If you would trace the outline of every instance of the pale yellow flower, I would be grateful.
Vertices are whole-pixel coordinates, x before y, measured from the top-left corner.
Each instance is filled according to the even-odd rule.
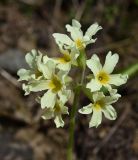
[[[93,72],[94,76],[95,77],[91,79],[91,81],[85,86],[91,90],[91,92],[92,92],[100,90],[103,85],[105,87],[109,89],[113,88],[111,87],[112,85],[119,86],[127,82],[128,77],[127,75],[115,74],[110,74],[113,72],[114,68],[116,65],[119,59],[119,58],[118,54],[113,54],[112,56],[111,52],[109,52],[106,57],[105,63],[103,67],[102,66],[99,59],[97,55],[94,54],[91,58],[92,59],[87,60],[87,62],[86,62],[89,69]]]

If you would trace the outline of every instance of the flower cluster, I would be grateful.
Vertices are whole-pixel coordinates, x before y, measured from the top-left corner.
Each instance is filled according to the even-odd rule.
[[[70,97],[73,92],[71,82],[76,83],[69,75],[70,71],[74,65],[79,67],[79,61],[82,57],[81,54],[86,54],[85,49],[87,45],[95,42],[97,40],[92,37],[103,28],[96,23],[95,23],[88,28],[84,35],[81,29],[81,24],[76,20],[72,20],[72,25],[67,24],[66,27],[67,31],[71,34],[71,38],[65,34],[55,33],[53,35],[61,53],[61,57],[55,58],[57,57],[52,58],[42,54],[40,51],[33,50],[25,55],[25,59],[31,69],[21,69],[18,71],[19,81],[25,81],[22,86],[26,96],[32,92],[38,92],[42,91],[43,95],[39,99],[39,103],[41,104],[42,112],[42,119],[50,119],[54,118],[54,121],[57,127],[64,127],[64,122],[62,118],[62,114],[69,114],[66,104]],[[85,89],[89,90],[93,100],[90,104],[79,109],[79,113],[84,114],[93,114],[88,127],[97,127],[101,123],[102,119],[102,112],[105,117],[111,120],[116,119],[117,115],[115,110],[111,105],[118,100],[121,95],[117,94],[117,89],[114,89],[115,86],[119,86],[127,82],[127,75],[115,74],[111,74],[119,59],[118,54],[113,54],[109,52],[106,57],[104,66],[102,66],[99,59],[97,55],[93,54],[91,58],[87,60],[83,57],[83,61],[85,61],[86,65],[92,72],[91,80],[85,84]],[[104,89],[106,89],[106,95]]]

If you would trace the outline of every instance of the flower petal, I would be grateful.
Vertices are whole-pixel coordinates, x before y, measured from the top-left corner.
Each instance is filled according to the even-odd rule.
[[[22,85],[22,89],[25,91],[25,95],[31,94],[30,93],[30,86],[23,83]]]
[[[61,81],[63,85],[64,84],[66,83],[66,80],[68,72],[66,71],[61,70],[59,71],[58,71],[57,75]]]
[[[50,90],[48,90],[43,96],[41,99],[41,107],[42,109],[47,108],[53,108],[55,104],[56,100],[56,94],[54,93]]]
[[[109,105],[116,102],[118,99],[118,97],[108,96],[107,95],[104,99],[105,104]]]
[[[84,114],[88,114],[92,113],[92,104],[90,103],[89,105],[82,107],[84,108],[79,109],[79,113]]]
[[[114,69],[114,68],[116,65],[119,59],[119,55],[117,54],[113,54],[113,56],[111,51],[109,51],[106,57],[104,67],[103,65],[103,70],[104,70],[108,73],[112,73]]]
[[[71,90],[67,90],[65,89],[63,90],[58,92],[58,95],[60,99],[60,101],[64,104],[68,101],[71,95]]]
[[[69,114],[68,109],[69,108],[63,105],[61,109],[62,110],[62,114]]]
[[[32,52],[27,53],[25,57],[26,61],[30,67],[31,68],[35,68],[36,64],[35,65],[36,61],[35,60],[37,56],[37,52],[34,48],[33,50],[30,51]]]
[[[94,79],[92,79],[88,84],[87,82],[86,88],[88,88],[92,91],[90,92],[94,92],[100,90],[100,88],[103,86],[99,83],[97,83],[99,82]]]
[[[89,123],[89,128],[92,127],[96,127],[96,128],[101,124],[102,118],[102,112],[101,111],[97,111],[93,110],[93,114],[91,119]]]
[[[113,97],[118,100],[121,96],[121,95],[117,93],[117,89],[112,89],[110,90],[109,90],[111,97]]]
[[[46,120],[49,119],[53,118],[54,117],[54,113],[53,109],[49,108],[47,109],[46,109],[41,117]]]
[[[69,33],[70,31],[71,36],[74,41],[78,39],[82,40],[83,39],[83,35],[82,31],[78,28],[77,27],[73,27],[70,25],[66,25],[66,28]]]
[[[65,126],[64,125],[64,121],[62,119],[61,115],[57,115],[54,120],[55,123],[57,128]]]
[[[116,74],[112,74],[111,76],[110,74],[110,79],[109,84],[112,84],[116,86],[119,86],[126,83],[128,78],[128,76],[126,75]]]
[[[47,79],[50,79],[55,72],[56,64],[54,61],[55,60],[51,60],[45,61],[45,56],[44,58],[44,62],[46,67],[43,68],[43,73]],[[44,70],[45,68],[45,72]]]
[[[107,119],[111,120],[115,120],[117,118],[117,114],[114,108],[110,105],[108,106],[106,106],[106,107],[103,111],[104,114]]]
[[[43,74],[46,79],[50,79],[51,75],[55,70],[55,65],[53,60],[46,55],[44,56],[43,57],[43,63],[42,61],[42,57],[39,56],[37,63],[38,70],[43,73]]]
[[[74,19],[72,21],[72,26],[76,27],[80,29],[81,28],[81,24],[79,23],[80,22]]]
[[[89,36],[90,38],[91,39],[93,35],[95,35],[98,31],[102,29],[102,27],[97,24],[99,23],[95,23],[91,25],[87,30],[85,34],[85,36]]]
[[[86,63],[89,69],[90,67],[91,70],[94,74],[96,76],[98,72],[102,69],[102,66],[100,62],[99,57],[95,54],[90,58],[92,59],[87,60]]]
[[[17,73],[17,74],[20,78],[19,77],[19,81],[25,80],[28,81],[29,80],[32,73],[30,70],[22,69],[20,69]]]
[[[122,95],[118,94],[116,89],[111,89],[113,90],[109,90],[110,94],[110,96],[107,96],[104,98],[105,104],[109,104],[108,105],[116,102],[121,96]]]
[[[41,65],[40,63],[38,67],[39,69],[43,74],[43,75],[46,79],[50,79],[51,75],[49,68],[46,66],[46,64],[41,63]]]
[[[48,89],[49,89],[49,84],[50,80],[40,80],[38,81],[34,81],[34,82],[30,84],[30,90],[34,92],[42,91]]]
[[[83,38],[85,42],[86,45],[93,43],[95,43],[97,39],[98,38],[93,39],[89,39],[89,37],[88,36],[84,36],[84,38]]]
[[[98,101],[106,97],[105,96],[103,93],[104,92],[96,92],[94,93],[93,94],[93,98],[94,102]]]
[[[54,33],[53,36],[54,37],[57,44],[61,43],[64,44],[71,46],[73,42],[67,35],[58,33]]]
[[[66,62],[68,63],[60,63],[57,65],[57,69],[58,68],[61,70],[65,71],[69,71],[71,68],[71,62]]]

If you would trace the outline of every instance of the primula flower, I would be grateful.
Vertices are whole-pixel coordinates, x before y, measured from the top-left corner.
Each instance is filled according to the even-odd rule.
[[[93,95],[93,101],[95,102],[88,104],[90,105],[85,106],[78,111],[82,114],[91,114],[92,112],[92,117],[89,123],[89,127],[95,127],[93,126],[97,127],[101,124],[102,118],[102,112],[106,118],[110,120],[115,120],[117,116],[117,114],[115,110],[112,106],[111,104],[116,102],[117,101],[119,97],[115,95],[110,96],[106,96],[102,93],[104,92],[95,92]]]
[[[41,79],[43,75],[42,62],[41,63],[42,58],[42,54],[38,51],[38,54],[37,51],[33,49],[31,52],[26,54],[25,59],[30,68],[30,70],[22,69],[20,69],[17,73],[20,78],[19,77],[19,81],[25,80],[27,81],[32,79],[37,80]]]
[[[68,107],[65,106],[65,103],[61,102],[63,101],[57,100],[53,108],[48,108],[46,107],[43,111],[42,118],[45,119],[45,120],[54,118],[54,122],[55,122],[57,128],[62,127],[64,126],[64,122],[62,118],[62,114],[69,114],[68,111]]]
[[[45,89],[48,89],[48,91],[42,96],[41,101],[41,107],[43,108],[48,107],[46,108],[50,107],[54,107],[55,104],[58,97],[63,101],[67,99],[69,99],[71,91],[66,89],[67,82],[66,80],[68,77],[64,72],[60,71],[56,74],[52,74],[50,78],[49,76],[49,79],[44,82],[44,85],[46,85]],[[41,89],[44,90],[44,88]],[[41,81],[40,84],[41,86]]]
[[[48,62],[53,62],[53,59],[48,57],[47,55],[43,56],[43,55],[40,51],[36,51],[34,48],[33,50],[30,50],[32,51],[26,54],[25,59],[30,68],[30,70],[23,69],[23,68],[18,71],[17,74],[20,78],[19,77],[19,81],[22,81],[39,80],[43,78],[44,77],[42,76],[47,77],[48,74],[49,76],[49,72],[48,68],[50,67],[51,63]]]
[[[72,20],[72,25],[67,24],[66,27],[67,31],[70,32],[71,36],[71,38],[65,34],[55,33],[53,35],[57,44],[60,46],[62,45],[64,47],[68,49],[69,47],[69,49],[76,48],[77,50],[81,50],[85,48],[88,44],[94,43],[96,40],[97,39],[93,39],[93,37],[98,31],[102,29],[101,25],[100,27],[97,23],[95,23],[89,27],[84,35],[83,34],[82,30],[81,29],[81,24],[76,20]]]
[[[42,91],[47,90],[47,92],[42,96],[41,101],[41,107],[43,108],[48,107],[54,107],[57,97],[60,97],[61,100],[68,99],[68,98],[70,94],[70,90],[68,90],[66,89],[66,85],[68,81],[68,77],[66,72],[62,71],[58,71],[56,74],[56,64],[53,62],[55,61],[47,60],[47,56],[46,58],[46,60],[44,56],[44,62],[46,62],[45,64],[47,67],[44,74],[43,73],[44,78],[39,80],[40,81],[30,81],[28,85],[23,84],[23,88],[26,92],[26,94],[30,93],[31,91],[34,92]]]
[[[91,91],[92,92],[100,90],[102,86],[107,87],[105,88],[111,89],[111,85],[119,86],[125,83],[126,83],[128,77],[127,75],[115,74],[110,74],[113,72],[114,68],[116,65],[119,59],[119,58],[118,54],[113,54],[112,56],[111,51],[107,54],[105,61],[105,63],[103,67],[102,66],[99,59],[97,55],[94,54],[91,58],[92,59],[87,60],[86,65],[87,63],[88,68],[93,72],[94,76],[91,80],[86,86],[87,89],[88,87]]]
[[[65,50],[62,48],[61,47],[60,51],[63,56],[58,58],[55,58],[55,63],[57,63],[57,68],[59,68],[61,70],[66,71],[70,71],[71,67],[71,65],[77,65],[77,64],[76,60],[79,55],[80,54],[76,54],[75,52],[67,50]]]

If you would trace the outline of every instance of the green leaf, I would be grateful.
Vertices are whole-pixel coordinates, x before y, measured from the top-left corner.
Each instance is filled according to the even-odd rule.
[[[138,75],[138,63],[134,63],[136,64],[133,64],[127,68],[125,69],[120,73],[125,74],[126,74],[130,77],[134,77],[134,76]]]

